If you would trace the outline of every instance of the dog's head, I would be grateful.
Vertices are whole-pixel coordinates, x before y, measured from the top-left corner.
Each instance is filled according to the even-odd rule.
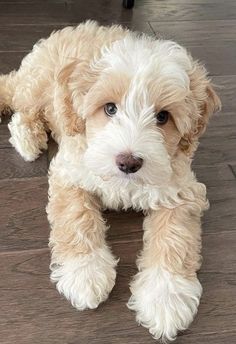
[[[197,146],[198,139],[205,129],[210,115],[220,107],[220,102],[206,74],[205,68],[193,60],[186,50],[175,43],[170,41],[158,41],[144,36],[140,37],[130,34],[123,39],[114,43],[108,48],[103,50],[101,58],[95,61],[87,75],[90,80],[90,88],[83,97],[82,115],[86,123],[87,150],[84,157],[86,165],[96,174],[105,179],[116,178],[131,179],[146,184],[162,185],[169,181],[172,174],[172,163],[182,152],[191,157]]]

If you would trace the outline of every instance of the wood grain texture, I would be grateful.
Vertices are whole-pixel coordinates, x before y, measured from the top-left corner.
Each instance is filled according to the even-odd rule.
[[[37,24],[27,25],[17,25],[5,26],[0,24],[0,57],[4,52],[6,56],[8,52],[18,53],[23,52],[25,53],[30,51],[35,43],[39,40],[43,38],[47,38],[53,31],[62,29],[67,26],[77,26],[80,22],[76,21],[60,24],[49,24],[41,25]],[[132,29],[150,34],[154,33],[150,26],[147,22],[137,22],[133,21],[131,22],[122,22],[122,25]],[[24,39],[21,39],[23,35]]]
[[[201,46],[205,48],[211,46],[216,46],[223,43],[230,43],[235,42],[236,38],[236,20],[210,20],[204,21],[200,20],[196,21],[167,21],[165,22],[150,22],[150,25],[155,33],[157,37],[175,40],[182,44],[189,46]]]
[[[67,25],[53,24],[41,25],[35,24],[29,25],[18,25],[4,26],[0,26],[0,53],[5,52],[11,51],[16,52],[23,52],[31,50],[33,46],[39,39],[48,37],[52,31],[61,29]],[[21,39],[22,35],[24,36],[24,39]]]
[[[18,153],[12,148],[5,148],[0,150],[0,162],[1,160],[0,169],[0,179],[17,178],[43,176],[47,175],[47,154],[45,153],[40,156],[36,161],[30,163],[24,161]]]
[[[7,124],[0,124],[0,149],[5,148],[10,148],[12,147],[9,141],[10,135]]]
[[[226,75],[228,76],[223,75],[217,76],[213,76],[212,79],[213,83],[216,85],[216,89],[221,99],[222,103],[222,114],[223,114],[227,112],[234,112],[235,114],[236,102],[236,96],[235,98],[236,90],[236,75],[232,74],[233,75]]]
[[[1,206],[0,227],[0,252],[17,250],[32,249],[36,248],[47,247],[49,231],[49,226],[46,217],[45,209],[47,201],[47,192],[48,186],[46,177],[41,177],[37,178],[32,178],[8,180],[0,181],[0,202]]]
[[[222,74],[226,76],[228,75],[232,75],[236,69],[236,53],[235,44],[229,43],[224,43],[223,41],[219,41],[215,46],[209,45],[206,42],[206,46],[193,46],[186,44],[185,45],[188,49],[194,58],[202,62],[206,67],[210,75],[218,76]],[[235,32],[236,34],[236,27]]]
[[[177,1],[167,4],[163,1],[153,0],[136,0],[136,4],[132,11],[123,10],[120,6],[120,1],[116,1],[101,1],[100,6],[101,10],[107,11],[108,13],[112,15],[112,20],[120,20],[121,16],[128,19],[132,16],[132,20],[153,21],[180,21],[184,20],[191,21],[201,20],[202,21],[206,20],[227,19],[236,19],[236,2],[231,1],[225,6],[223,2],[219,2],[215,3],[206,1],[205,3],[198,3],[185,1],[185,3],[180,3]],[[84,2],[73,1],[69,9],[77,15],[81,15],[82,13],[86,16],[90,15],[93,18],[96,13],[95,6],[89,14]],[[95,0],[88,0],[86,4],[93,4]]]
[[[164,2],[152,0],[136,0],[136,5],[132,11],[128,11],[122,8],[120,1],[113,0],[109,1],[102,1],[98,3],[96,0],[87,0],[86,2],[82,1],[66,2],[35,2],[33,5],[28,2],[4,2],[0,3],[0,16],[2,25],[17,24],[21,23],[32,24],[36,22],[40,24],[47,24],[48,22],[57,24],[83,21],[88,18],[95,19],[105,23],[137,20],[138,21],[179,21],[186,20],[188,21],[197,20],[236,19],[236,3],[232,1],[228,2],[226,7],[223,2],[211,3],[213,2],[199,3],[180,3],[176,2],[167,4]]]
[[[200,144],[195,157],[194,162],[195,165],[206,165],[211,166],[214,164],[231,163],[236,161],[236,155],[235,151],[236,147],[236,117],[234,113],[226,113],[222,112],[213,116],[208,127],[206,132],[200,140]]]
[[[19,52],[11,51],[8,51],[4,52],[0,52],[0,73],[2,74],[6,74],[10,72],[15,69],[18,69],[20,65],[21,61],[26,54],[26,52]]]

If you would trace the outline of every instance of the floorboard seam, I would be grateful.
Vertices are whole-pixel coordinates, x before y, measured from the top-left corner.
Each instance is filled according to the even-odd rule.
[[[236,179],[236,172],[234,170],[232,165],[230,164],[228,164],[228,166],[232,173],[235,179]]]
[[[0,252],[0,256],[14,255],[19,254],[27,254],[25,253],[29,254],[36,253],[50,252],[49,248],[48,247],[44,247],[44,248],[25,249],[26,250],[16,250],[4,251]]]

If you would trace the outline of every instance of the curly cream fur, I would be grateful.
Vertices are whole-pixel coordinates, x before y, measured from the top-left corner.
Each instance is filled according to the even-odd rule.
[[[49,221],[52,229],[49,242],[52,251],[51,268],[52,271],[51,276],[52,281],[56,283],[58,291],[63,294],[77,309],[93,308],[97,307],[99,303],[107,298],[109,293],[114,286],[116,274],[115,270],[116,262],[105,242],[105,233],[107,228],[100,212],[100,206],[99,202],[96,198],[85,191],[74,187],[66,187],[63,181],[58,178],[52,172],[49,182],[49,203],[47,209]]]
[[[126,209],[130,207],[145,211],[144,232],[144,248],[137,262],[139,271],[132,282],[129,307],[137,313],[137,321],[146,327],[156,339],[173,340],[179,331],[188,327],[197,311],[202,289],[196,275],[201,263],[201,231],[200,216],[207,207],[205,185],[198,183],[191,169],[191,161],[198,144],[199,136],[203,133],[210,117],[220,106],[220,102],[202,65],[194,61],[184,48],[171,41],[156,40],[145,35],[139,35],[119,26],[104,27],[89,21],[74,28],[69,27],[51,34],[50,38],[39,41],[23,60],[20,69],[0,78],[0,110],[4,113],[10,108],[15,112],[9,125],[12,144],[25,160],[32,161],[47,147],[47,131],[51,133],[59,145],[58,153],[51,163],[49,177],[49,189],[48,218],[51,225],[50,246],[52,251],[51,278],[56,284],[58,289],[77,309],[94,308],[107,298],[115,282],[117,260],[113,256],[105,240],[106,226],[101,213],[103,208]],[[127,175],[120,171],[115,163],[117,154],[126,152],[143,160],[143,166],[135,173]],[[164,109],[170,113],[169,119],[165,125],[158,125],[155,114]],[[104,104],[114,102],[117,107],[117,114],[111,118],[104,113]]]

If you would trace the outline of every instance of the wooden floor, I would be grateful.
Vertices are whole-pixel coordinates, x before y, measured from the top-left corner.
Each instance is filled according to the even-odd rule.
[[[215,116],[207,132],[201,141],[194,165],[198,178],[207,185],[211,208],[206,214],[203,220],[203,252],[204,262],[199,275],[204,291],[198,315],[190,329],[178,337],[176,344],[236,344],[236,164],[236,2],[232,0],[136,0],[136,7],[131,11],[122,9],[120,0],[60,0],[24,0],[20,1],[8,0],[0,0],[0,72],[5,73],[18,67],[21,59],[38,39],[46,36],[53,30],[71,24],[76,24],[88,18],[96,19],[103,23],[123,23],[132,28],[162,37],[175,39],[190,49],[195,57],[205,62],[222,98],[223,110],[221,114]],[[47,200],[47,172],[49,157],[46,153],[33,163],[25,163],[11,147],[8,141],[9,135],[6,122],[0,124],[0,320],[0,343],[5,344],[141,344],[150,344],[155,342],[144,328],[137,326],[134,314],[127,309],[126,304],[130,294],[128,284],[131,277],[136,272],[135,257],[142,244],[142,215],[129,212],[121,214],[113,213],[106,214],[111,225],[109,240],[116,255],[120,257],[117,281],[108,301],[93,311],[77,312],[56,292],[54,287],[49,281],[49,252],[47,246],[49,229],[45,213],[45,207]]]

